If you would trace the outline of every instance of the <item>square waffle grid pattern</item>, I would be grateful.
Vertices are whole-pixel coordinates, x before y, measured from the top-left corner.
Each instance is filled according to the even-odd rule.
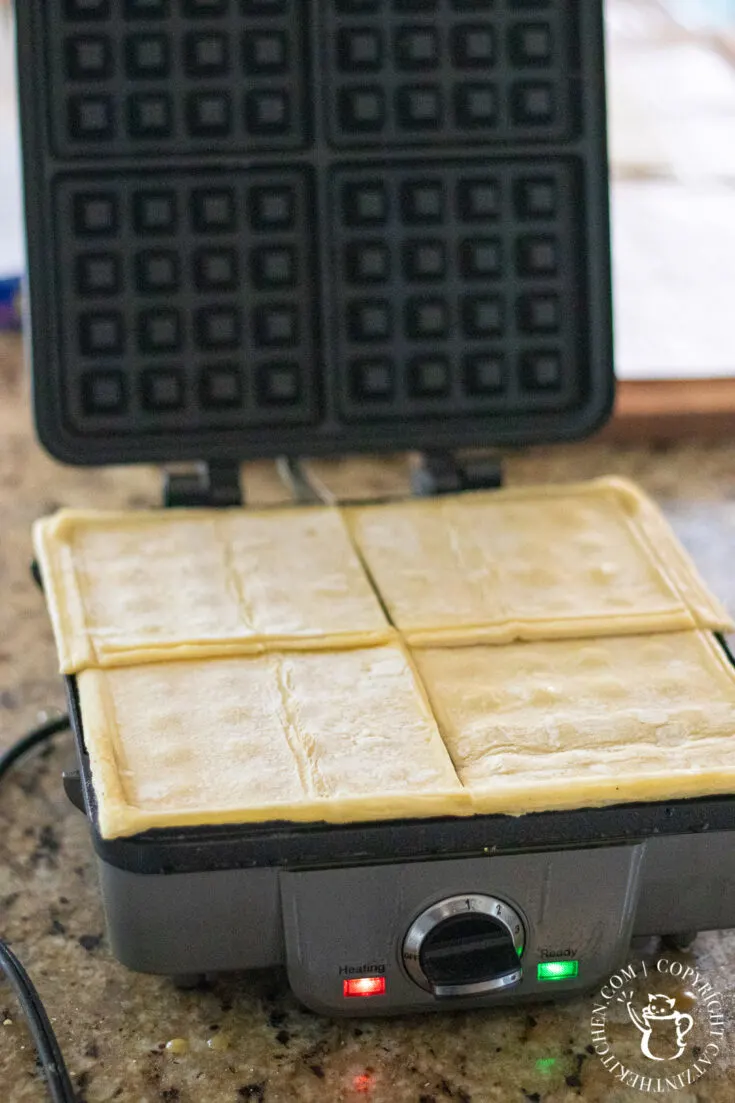
[[[574,25],[567,0],[398,0],[328,0],[329,135],[336,146],[479,143],[491,141],[550,141],[570,135],[575,127],[572,90],[578,69],[578,52],[574,43]]]
[[[341,373],[343,407],[346,417],[360,419],[481,413],[485,411],[557,407],[574,402],[580,369],[579,319],[584,315],[575,274],[575,254],[580,247],[574,215],[576,189],[571,165],[549,161],[542,170],[499,162],[488,168],[471,162],[384,170],[369,165],[335,174],[332,199],[336,287],[332,294],[341,296],[345,308],[338,311],[337,368]]]
[[[56,193],[56,219],[71,228],[61,240],[58,267],[66,276],[60,288],[65,372],[77,372],[67,392],[72,422],[87,433],[114,427],[116,433],[168,426],[181,430],[212,426],[308,423],[315,411],[313,316],[313,243],[307,227],[310,189],[304,169],[288,172],[191,175],[173,174],[116,178],[97,175],[62,182]]]
[[[130,154],[151,148],[176,150],[230,148],[295,149],[307,145],[306,90],[308,71],[303,2],[295,0],[65,0],[58,8],[59,27],[49,24],[49,50],[56,86],[65,92],[50,99],[58,152],[81,154],[98,147],[114,148],[124,139]],[[573,131],[572,91],[577,55],[568,4],[544,0],[352,0],[324,0],[327,10],[325,71],[329,90],[324,98],[330,138],[335,146],[503,141],[550,141],[569,135]]]
[[[147,151],[195,152],[297,149],[306,145],[306,56],[303,0],[54,0],[45,16],[49,59],[54,77],[50,105],[56,149],[61,154],[82,155],[111,150],[137,156]]]
[[[24,66],[28,166],[45,165],[28,183],[37,424],[46,447],[69,462],[182,459],[373,448],[421,448],[440,431],[446,446],[576,435],[575,424],[599,408],[598,393],[610,369],[605,226],[601,17],[567,0],[327,0],[311,6],[295,0],[32,0],[19,13],[21,59],[45,49],[49,68]],[[342,126],[345,92],[379,84],[390,110],[378,144],[358,120]],[[430,81],[443,103],[441,128],[419,121],[410,134],[398,117],[410,88]],[[262,96],[288,100],[288,125],[251,126],[247,103]],[[164,97],[166,126],[143,136],[132,124],[140,97]],[[192,127],[192,103],[210,95],[227,100],[227,126],[217,133],[218,108],[212,107],[209,130]],[[460,100],[476,93],[478,110],[488,94],[498,110],[491,126],[461,123]],[[522,90],[554,104],[552,114],[524,123],[517,106]],[[73,119],[90,96],[90,133],[82,137]],[[54,270],[35,241],[54,239]],[[269,214],[252,213],[270,189]],[[93,135],[98,107],[107,122]]]

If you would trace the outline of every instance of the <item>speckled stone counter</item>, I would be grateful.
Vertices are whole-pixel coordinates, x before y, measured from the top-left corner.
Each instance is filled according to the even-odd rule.
[[[85,820],[63,797],[59,774],[71,754],[69,737],[62,735],[54,749],[23,764],[0,790],[0,931],[26,963],[46,1003],[75,1082],[80,1102],[161,1103],[337,1103],[370,1099],[371,1103],[526,1103],[632,1103],[642,1092],[620,1086],[590,1050],[591,997],[553,1005],[529,1005],[513,1010],[418,1016],[398,1020],[326,1021],[298,1007],[279,972],[227,977],[206,990],[179,993],[167,980],[128,973],[109,956]],[[36,722],[40,710],[63,709],[64,702],[47,615],[29,574],[31,521],[59,506],[144,507],[160,501],[161,482],[156,470],[73,470],[53,463],[33,438],[19,341],[0,337],[0,748]],[[506,468],[509,483],[567,480],[614,472],[634,477],[663,503],[714,589],[735,610],[735,448],[695,446],[653,451],[587,444],[534,451],[509,457]],[[8,989],[0,985],[0,1103],[34,1103],[47,1097],[35,1068],[33,1049]],[[406,462],[362,459],[315,465],[315,470],[336,494],[398,493],[407,489]],[[695,965],[726,994],[731,1026],[735,1026],[735,933],[708,933],[680,958]],[[731,1103],[735,1096],[735,1056],[726,1037],[715,1068],[697,1085],[666,1095],[686,1103]],[[270,465],[254,465],[245,478],[250,501],[275,501],[285,496]]]

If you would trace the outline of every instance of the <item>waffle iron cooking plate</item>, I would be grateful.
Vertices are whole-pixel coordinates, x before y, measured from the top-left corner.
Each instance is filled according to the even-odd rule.
[[[157,0],[27,0],[17,9],[28,237],[34,403],[39,435],[50,452],[67,462],[93,464],[244,459],[266,456],[554,441],[589,433],[608,416],[612,395],[609,239],[602,14],[599,0]]]

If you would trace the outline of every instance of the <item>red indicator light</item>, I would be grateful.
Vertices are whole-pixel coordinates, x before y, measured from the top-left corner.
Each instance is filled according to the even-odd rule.
[[[351,978],[343,980],[343,997],[363,997],[384,994],[386,990],[386,980],[382,975],[377,977],[371,977]]]

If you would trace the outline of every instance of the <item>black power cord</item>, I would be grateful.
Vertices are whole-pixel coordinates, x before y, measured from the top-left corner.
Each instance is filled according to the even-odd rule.
[[[70,721],[68,715],[62,715],[46,722],[28,733],[0,755],[0,781],[15,763],[37,746],[45,742],[55,735],[70,729]]]
[[[302,504],[313,504],[334,505],[338,503],[335,496],[320,480],[307,470],[303,462],[297,458],[285,456],[276,459],[276,470],[281,480],[290,492],[297,503]]]
[[[0,940],[0,974],[4,975],[17,998],[35,1045],[52,1103],[77,1103],[70,1078],[55,1035],[41,1000],[28,974],[14,953],[4,941]],[[0,756],[0,782],[13,765],[33,749],[59,733],[70,729],[69,716],[61,716],[48,721],[25,735]]]

